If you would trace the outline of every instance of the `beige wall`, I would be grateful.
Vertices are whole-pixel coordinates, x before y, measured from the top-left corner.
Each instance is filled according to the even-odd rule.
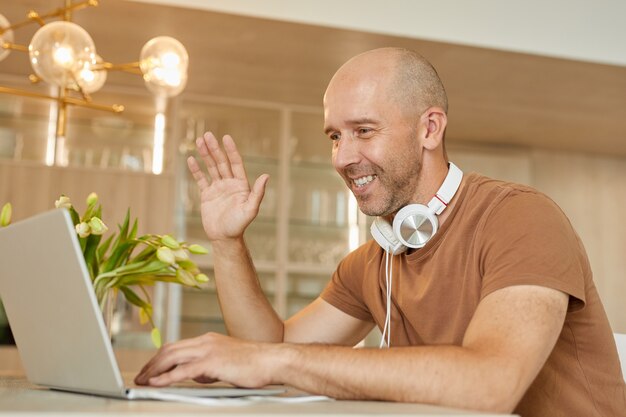
[[[534,182],[537,187],[551,196],[565,211],[584,242],[593,268],[596,283],[614,330],[626,334],[626,276],[626,181],[626,158],[579,153],[537,151],[533,152],[534,174]]]
[[[62,194],[69,196],[80,214],[86,207],[85,198],[92,192],[97,192],[103,208],[103,219],[111,231],[117,231],[116,225],[122,223],[129,207],[133,218],[139,218],[138,233],[155,233],[159,234],[174,233],[174,178],[170,175],[155,175],[118,170],[106,170],[77,167],[48,167],[42,164],[25,161],[15,162],[0,159],[0,204],[11,201],[13,208],[13,222],[54,208],[54,201]]]

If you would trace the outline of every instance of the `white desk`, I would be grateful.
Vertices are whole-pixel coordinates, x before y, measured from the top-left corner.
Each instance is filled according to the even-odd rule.
[[[151,401],[131,401],[54,391],[32,385],[24,378],[22,369],[6,369],[12,359],[15,363],[15,352],[0,348],[0,367],[4,366],[4,370],[0,370],[0,416],[13,416],[19,413],[20,417],[41,416],[101,416],[122,415],[126,417],[152,414],[172,416],[228,416],[282,416],[301,415],[306,417],[361,416],[383,415],[412,416],[477,416],[495,415],[419,404],[397,403],[370,401],[330,401],[293,404],[269,403],[259,403],[242,406],[202,406],[171,402]]]

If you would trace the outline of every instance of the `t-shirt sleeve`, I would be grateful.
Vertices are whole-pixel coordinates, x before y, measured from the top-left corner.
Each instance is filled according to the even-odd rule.
[[[349,315],[361,320],[373,322],[373,318],[369,310],[364,301],[363,292],[363,281],[365,274],[363,267],[366,263],[367,252],[363,246],[344,258],[339,264],[330,281],[321,293],[321,298],[330,304]]]
[[[514,285],[538,285],[555,289],[570,295],[569,311],[581,309],[585,303],[585,274],[588,269],[588,262],[581,242],[566,216],[554,202],[541,193],[527,191],[510,195],[502,199],[487,217],[482,233],[485,243],[482,247],[480,256],[483,279],[481,293],[481,298],[499,289]]]

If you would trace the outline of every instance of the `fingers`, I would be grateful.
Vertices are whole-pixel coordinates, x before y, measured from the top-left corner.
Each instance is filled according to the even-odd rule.
[[[231,164],[225,153],[222,150],[216,138],[211,132],[207,132],[201,139],[205,145],[198,148],[206,163],[212,178],[214,179],[225,178],[233,178],[233,173],[231,169]],[[206,155],[202,155],[202,153],[205,149],[209,153]],[[211,172],[211,168],[216,172]]]
[[[263,174],[258,177],[254,184],[247,202],[251,205],[249,206],[258,210],[265,192],[266,186],[269,179],[269,174]]]
[[[231,136],[226,134],[223,138],[223,144],[225,152],[227,157],[230,162],[230,166],[233,174],[235,178],[242,179],[247,179],[247,177],[243,161]]]
[[[247,179],[247,177],[243,161],[234,141],[230,135],[223,136],[223,143],[224,151],[222,151],[216,138],[211,132],[207,132],[201,137],[196,140],[196,146],[199,154],[207,167],[208,173],[213,180],[224,178],[228,178]],[[197,182],[199,180],[194,173],[194,169],[188,162],[189,167]]]
[[[210,184],[207,178],[201,170],[196,159],[192,156],[187,157],[187,163],[188,167],[200,190],[202,192],[203,189],[208,188]]]
[[[189,362],[177,366],[156,376],[150,377],[148,380],[150,386],[161,387],[170,385],[173,383],[187,380],[196,379],[209,380],[211,379],[203,375],[204,368],[195,362]]]
[[[203,137],[196,139],[196,147],[200,156],[204,162],[207,168],[207,170],[211,178],[214,180],[220,179],[221,177],[215,161],[211,155],[208,144],[210,142],[216,144],[213,146],[217,146],[217,141],[211,132],[206,132]]]
[[[148,361],[135,378],[135,383],[139,385],[144,385],[151,384],[150,379],[165,373],[169,372],[179,366],[180,364],[196,360],[202,355],[201,342],[198,338],[184,340],[170,345],[163,346],[156,355]]]

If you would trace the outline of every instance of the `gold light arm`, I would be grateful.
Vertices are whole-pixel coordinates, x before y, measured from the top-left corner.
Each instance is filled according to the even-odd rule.
[[[40,26],[44,26],[45,24],[45,22],[37,12],[33,10],[30,10],[27,16],[29,21],[33,21],[39,24]]]
[[[135,62],[119,64],[114,64],[109,62],[105,62],[93,65],[89,68],[93,71],[101,70],[114,71],[122,71],[135,74],[142,75],[140,68],[140,61]]]
[[[41,25],[45,25],[45,19],[53,17],[65,17],[66,13],[88,7],[94,7],[98,6],[98,0],[87,0],[74,4],[68,4],[64,7],[56,9],[51,12],[41,15],[33,10],[29,11],[26,20],[16,23],[8,27],[0,28],[0,35],[9,30],[13,30],[31,23],[34,21]]]
[[[1,86],[0,87],[0,93],[9,94],[26,97],[44,99],[56,101],[63,103],[85,107],[98,110],[107,111],[115,113],[120,113],[124,111],[124,105],[114,104],[109,106],[88,102],[84,100],[66,96],[62,97],[56,97],[40,93],[24,90]]]
[[[56,97],[40,93],[19,89],[8,87],[0,86],[0,93],[7,94],[11,94],[25,97],[36,98],[46,99],[53,100],[58,100],[58,98]]]
[[[0,35],[10,30],[14,30],[27,25],[31,23],[35,20],[40,18],[38,14],[33,10],[30,10],[27,15],[27,19],[3,28],[0,28]]]
[[[28,52],[28,46],[24,45],[17,44],[9,42],[3,42],[1,45],[2,48],[5,49],[15,50],[23,52]]]
[[[120,113],[124,111],[124,106],[119,104],[107,105],[103,105],[91,102],[87,102],[83,100],[70,97],[66,97],[65,101],[69,104],[75,105],[92,109],[106,111],[114,113]]]

